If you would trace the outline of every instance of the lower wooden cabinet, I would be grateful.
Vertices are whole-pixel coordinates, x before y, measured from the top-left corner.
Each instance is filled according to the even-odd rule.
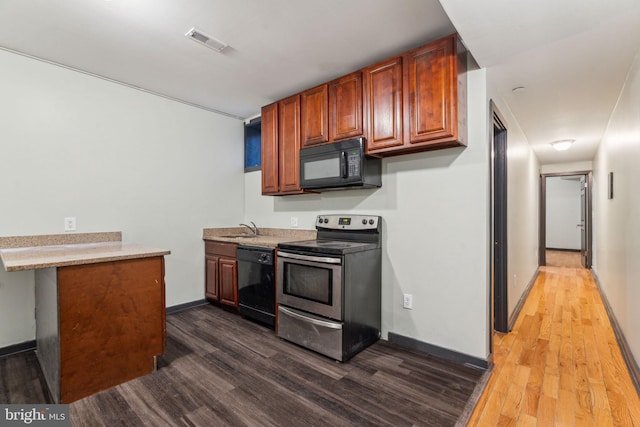
[[[38,269],[35,272],[36,326],[37,356],[53,402],[67,404],[138,377],[151,373],[155,370],[157,356],[165,352],[166,342],[164,257],[155,257],[123,260]]]
[[[205,244],[205,296],[208,300],[236,308],[238,303],[237,264],[237,245],[233,243],[215,242],[206,241]]]

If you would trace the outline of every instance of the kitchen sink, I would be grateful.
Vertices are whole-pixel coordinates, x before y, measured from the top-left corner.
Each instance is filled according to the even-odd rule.
[[[235,234],[231,235],[223,235],[219,237],[226,238],[254,238],[258,237],[257,235],[245,234]]]

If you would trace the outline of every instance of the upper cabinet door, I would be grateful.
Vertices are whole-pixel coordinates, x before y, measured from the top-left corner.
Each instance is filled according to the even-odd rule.
[[[329,131],[330,141],[335,141],[347,138],[361,136],[363,135],[363,116],[362,73],[359,71],[333,81],[329,85]]]
[[[455,47],[455,37],[447,37],[405,54],[405,60],[407,80],[407,93],[408,99],[405,123],[406,139],[411,144],[435,140],[455,138],[457,127],[457,81]]]
[[[397,57],[364,69],[363,74],[365,124],[367,135],[367,153],[374,153],[378,149],[400,146],[403,144],[403,110],[402,106],[403,100],[403,88],[402,57]]]
[[[262,107],[261,137],[262,179],[262,194],[276,194],[279,190],[279,177],[278,132],[278,103],[275,103]]]
[[[302,146],[310,146],[328,142],[329,138],[328,125],[329,127],[328,112],[328,85],[324,84],[308,90],[301,94],[301,120],[302,142]]]
[[[299,170],[300,142],[300,95],[298,94],[279,101],[278,124],[279,164],[279,175],[280,193],[290,193],[301,192]]]

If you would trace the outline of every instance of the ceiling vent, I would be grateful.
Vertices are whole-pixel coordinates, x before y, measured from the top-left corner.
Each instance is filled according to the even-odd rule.
[[[185,34],[190,39],[204,45],[209,48],[219,53],[220,53],[229,46],[225,43],[212,37],[205,34],[201,31],[193,28]]]

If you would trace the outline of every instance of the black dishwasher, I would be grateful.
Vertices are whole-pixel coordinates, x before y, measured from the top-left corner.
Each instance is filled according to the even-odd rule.
[[[243,316],[260,322],[274,328],[275,324],[275,293],[274,270],[274,250],[269,248],[244,245],[239,245],[237,250],[238,272],[238,295],[239,311]]]

